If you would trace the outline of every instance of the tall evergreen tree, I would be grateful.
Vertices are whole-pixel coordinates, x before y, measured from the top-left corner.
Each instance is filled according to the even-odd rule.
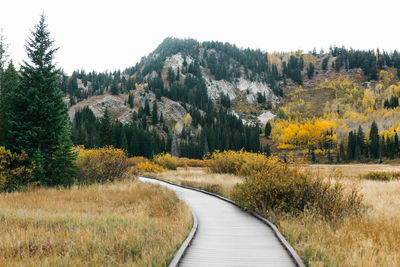
[[[358,128],[356,138],[356,150],[357,158],[358,158],[365,154],[365,136],[361,126],[361,124]]]
[[[158,123],[158,108],[156,99],[153,103],[152,116],[152,124],[155,125]]]
[[[0,92],[2,92],[2,76],[5,68],[5,64],[8,56],[6,53],[7,48],[7,44],[5,43],[5,39],[2,28],[0,34]]]
[[[121,132],[121,138],[120,136],[121,142],[121,149],[122,149],[127,152],[128,150],[128,142],[125,131],[123,128]]]
[[[272,127],[269,121],[268,121],[265,126],[265,137],[268,139],[269,138],[271,133]]]
[[[134,103],[134,97],[130,92],[128,98],[128,103],[131,109],[132,107],[133,109]]]
[[[112,95],[117,95],[119,94],[119,90],[117,81],[115,80],[114,79],[111,85],[110,92],[111,90]]]
[[[100,146],[104,147],[105,146],[112,145],[113,143],[113,130],[110,117],[107,109],[106,108],[101,119],[100,124]]]
[[[371,153],[374,158],[379,158],[380,155],[379,140],[378,128],[376,123],[374,120],[371,126],[369,139],[370,141],[370,149]]]
[[[71,147],[61,142],[70,142],[70,136],[61,137],[68,118],[66,106],[64,102],[62,92],[58,89],[59,80],[59,72],[53,62],[54,54],[58,49],[54,47],[54,42],[50,37],[50,33],[45,22],[45,16],[42,14],[39,22],[31,33],[32,35],[27,41],[26,49],[30,62],[25,61],[21,68],[19,85],[9,93],[9,103],[10,107],[7,113],[8,123],[7,137],[6,144],[12,151],[19,151],[23,150],[27,152],[29,156],[40,153],[43,160],[42,166],[45,173],[45,179],[44,183],[52,184],[57,183],[59,178],[54,176],[71,167],[67,162],[64,166],[54,164],[60,154],[69,154]]]
[[[69,186],[74,183],[77,172],[77,167],[75,161],[77,154],[72,148],[73,144],[71,138],[71,125],[69,120],[67,120],[63,128],[62,133],[59,138],[59,145],[56,150],[54,154],[55,155],[54,160],[51,164],[50,170],[52,173],[51,177],[54,177],[50,180],[46,180],[46,184],[53,185],[61,184],[64,185]]]
[[[6,134],[8,130],[8,122],[7,115],[9,111],[10,107],[10,102],[9,98],[12,91],[15,90],[18,85],[19,79],[17,71],[16,71],[12,62],[10,62],[7,68],[4,72],[2,76],[0,77],[2,86],[1,90],[0,99],[0,145],[5,145],[6,138]]]
[[[349,160],[353,160],[355,156],[356,144],[356,137],[353,132],[354,131],[350,131],[348,136],[347,153],[347,157]]]
[[[148,99],[146,98],[144,106],[144,112],[146,116],[150,116],[150,108]]]

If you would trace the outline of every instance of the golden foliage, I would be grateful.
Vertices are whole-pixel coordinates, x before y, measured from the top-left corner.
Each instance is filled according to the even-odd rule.
[[[228,150],[230,151],[224,151],[222,152],[216,151],[211,155],[209,163],[209,168],[210,172],[215,173],[226,173],[233,174],[241,176],[246,176],[250,175],[255,172],[259,172],[263,170],[270,160],[265,154],[261,153],[255,153],[247,152],[242,150],[236,151]]]
[[[132,157],[128,159],[129,164],[133,166],[137,166],[140,163],[145,163],[150,161],[147,158],[139,156],[135,156],[137,157]]]
[[[25,152],[19,153],[13,153],[2,146],[0,148],[0,191],[12,191],[17,189],[26,184],[31,180],[31,176],[32,170],[27,168],[26,165],[28,160],[28,156]]]
[[[178,167],[208,167],[209,165],[209,160],[203,159],[204,160],[198,159],[190,159],[185,157],[181,157],[179,158],[178,159]]]
[[[192,117],[191,117],[190,113],[187,113],[183,118],[183,122],[186,127],[189,127],[191,125],[192,121]]]
[[[84,149],[80,148],[77,161],[79,167],[78,182],[83,184],[100,183],[110,182],[116,180],[122,179],[123,175],[127,170],[129,166],[128,159],[125,154],[121,149],[117,149],[110,146],[111,147],[107,147],[95,149]]]
[[[179,164],[178,158],[171,156],[171,154],[167,153],[163,153],[155,156],[154,155],[153,162],[163,167],[164,168],[172,170],[176,170]]]
[[[272,66],[275,65],[277,68],[279,73],[283,72],[282,71],[282,66],[281,55],[277,54],[269,53],[267,54],[268,60],[268,65],[270,70],[272,70]]]
[[[278,147],[282,149],[301,148],[322,148],[330,144],[334,144],[336,142],[337,136],[335,132],[334,132],[337,127],[337,123],[335,121],[325,120],[320,118],[314,121],[308,120],[302,123],[294,121],[286,120],[278,120],[275,124],[271,133],[271,135],[274,141],[279,144]],[[333,131],[331,136],[331,130]]]
[[[136,167],[140,173],[156,173],[166,171],[166,169],[159,165],[149,161],[147,162],[138,163],[136,166]]]

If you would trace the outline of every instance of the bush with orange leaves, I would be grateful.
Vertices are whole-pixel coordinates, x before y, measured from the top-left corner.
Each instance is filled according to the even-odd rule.
[[[203,159],[191,159],[184,157],[180,157],[182,158],[178,158],[178,167],[208,167],[209,165],[209,160]]]
[[[94,149],[87,149],[79,148],[79,152],[77,161],[79,167],[78,182],[82,184],[102,183],[115,181],[123,179],[124,173],[128,170],[129,164],[128,159],[124,152],[120,149],[114,148],[111,146],[102,148]]]
[[[136,157],[132,157],[128,159],[129,163],[131,166],[135,166],[135,167],[140,163],[145,163],[149,162],[149,159],[146,158],[141,156],[134,156]]]
[[[364,211],[365,207],[362,202],[362,196],[355,187],[348,191],[343,184],[337,181],[325,180],[320,176],[310,172],[303,172],[296,168],[280,161],[279,159],[270,157],[265,163],[262,171],[254,172],[250,175],[245,177],[244,182],[237,185],[234,190],[232,196],[234,201],[246,209],[266,216],[270,215],[271,210],[275,214],[282,212],[297,215],[302,212],[308,211],[324,219],[331,221],[339,220],[349,215],[357,215]]]
[[[148,159],[144,157],[136,156],[137,157],[132,157],[128,160],[130,165],[135,169],[135,171],[141,174],[146,173],[156,173],[164,171],[166,171],[166,169],[159,165],[152,162]]]
[[[210,157],[209,166],[210,171],[216,173],[228,173],[237,175],[244,176],[248,175],[254,172],[261,171],[269,158],[265,154],[259,153],[252,153],[241,150],[239,151],[231,151],[222,151],[224,152],[217,151],[213,152]]]
[[[154,155],[153,162],[163,167],[164,168],[171,170],[176,170],[178,166],[179,162],[178,163],[178,158],[171,156],[171,154],[167,153],[162,153],[155,156]]]
[[[138,168],[139,173],[156,173],[164,171],[166,171],[166,169],[159,165],[149,161],[147,162],[143,162],[136,165],[137,170]]]
[[[236,185],[233,191],[232,196],[233,200],[246,209],[268,217],[272,211],[276,214],[281,212],[294,214],[296,215],[301,212],[309,211],[316,215],[328,220],[334,220],[343,218],[344,216],[358,214],[362,212],[365,207],[362,203],[362,195],[359,194],[357,189],[353,188],[349,191],[345,190],[345,186],[338,181],[325,180],[319,175],[309,172],[300,171],[295,165],[285,163],[275,157],[268,157],[263,154],[242,151],[225,151],[221,152],[217,151],[211,155],[210,166],[209,171],[219,173],[230,173],[244,177],[243,182]],[[292,162],[292,158],[288,161]]]
[[[13,153],[9,150],[5,149],[2,145],[0,148],[0,192],[7,191],[13,191],[19,189],[20,187],[29,183],[32,177],[32,170],[26,167],[28,163],[28,156],[25,152],[19,153]]]

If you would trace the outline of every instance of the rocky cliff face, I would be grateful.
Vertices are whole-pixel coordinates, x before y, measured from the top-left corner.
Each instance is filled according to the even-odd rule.
[[[151,111],[153,106],[154,101],[157,101],[158,111],[158,117],[162,112],[164,120],[169,121],[172,123],[177,123],[187,114],[187,110],[179,103],[163,97],[158,101],[152,91],[147,92],[144,90],[136,90],[132,91],[134,98],[134,107],[131,109],[127,103],[128,98],[128,94],[121,94],[117,96],[108,94],[99,96],[92,97],[75,105],[70,108],[68,113],[72,122],[76,111],[81,109],[87,105],[93,112],[95,116],[99,118],[103,116],[105,109],[109,111],[112,118],[119,121],[124,124],[127,124],[132,122],[133,113],[138,111],[140,107],[144,107],[146,98],[148,100]]]

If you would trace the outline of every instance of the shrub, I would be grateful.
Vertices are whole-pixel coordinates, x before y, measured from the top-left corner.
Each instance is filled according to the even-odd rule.
[[[209,168],[211,172],[216,173],[228,173],[237,174],[243,162],[243,151],[236,152],[234,151],[224,151],[222,152],[216,151],[214,152],[213,152],[210,158],[210,164]]]
[[[128,160],[125,154],[121,149],[117,149],[112,147],[103,147],[105,148],[93,149],[79,149],[78,162],[79,171],[78,176],[78,182],[84,184],[98,183],[102,183],[109,182],[117,180],[121,180],[124,174],[127,170],[129,166]]]
[[[216,184],[212,184],[204,183],[193,181],[182,181],[181,184],[182,185],[190,187],[198,188],[202,190],[207,191],[211,193],[222,195],[222,190],[223,192],[221,185]]]
[[[178,158],[172,156],[168,153],[164,153],[154,156],[153,161],[153,162],[167,169],[174,170],[176,170],[178,166]]]
[[[263,170],[264,166],[267,162],[269,158],[264,154],[246,152],[242,150],[240,151],[224,151],[222,152],[216,151],[211,155],[209,163],[209,168],[211,172],[218,173],[227,173],[244,176],[249,175],[254,172],[257,172]]]
[[[13,153],[9,150],[5,149],[5,147],[0,147],[0,192],[5,191],[13,191],[18,189],[22,186],[27,184],[31,181],[32,177],[32,169],[27,168],[28,162],[28,156],[25,152],[17,153]]]
[[[297,214],[307,210],[319,215],[328,220],[339,219],[347,215],[359,214],[365,208],[362,204],[362,196],[357,192],[355,188],[349,192],[345,191],[344,185],[338,182],[327,181],[318,176],[314,176],[309,172],[300,172],[299,170],[279,161],[277,158],[270,158],[263,164],[263,170],[258,172],[253,172],[245,178],[244,182],[235,186],[232,196],[235,201],[246,209],[252,211],[265,215],[270,211],[277,212],[283,212]]]
[[[128,161],[131,166],[136,166],[140,163],[143,163],[150,162],[149,159],[145,158],[146,157],[136,156],[138,157],[133,157],[129,158],[129,160]]]
[[[203,159],[204,160],[198,159],[191,159],[184,157],[180,158],[178,158],[178,167],[208,167],[209,165],[209,160]]]
[[[361,180],[362,179],[374,180],[383,181],[389,181],[396,180],[400,179],[400,173],[399,171],[395,172],[386,172],[372,171],[362,175],[360,175]]]
[[[148,162],[144,162],[140,163],[137,164],[136,167],[138,169],[139,173],[144,173],[149,172],[156,173],[164,171],[167,171],[163,167],[157,164],[151,163],[149,160]]]

